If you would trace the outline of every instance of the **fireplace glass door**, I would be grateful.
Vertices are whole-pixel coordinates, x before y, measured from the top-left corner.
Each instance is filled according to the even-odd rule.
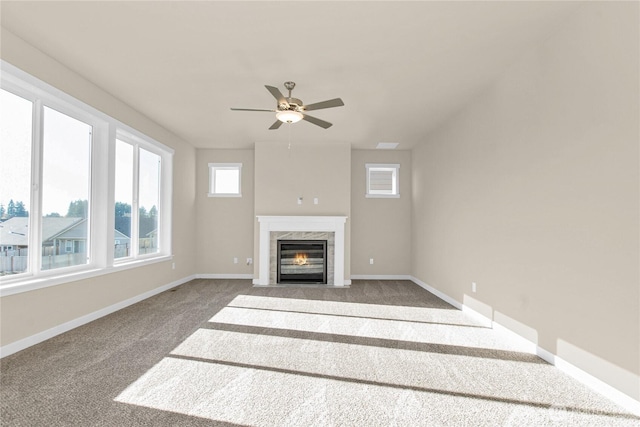
[[[277,240],[277,283],[318,284],[327,284],[327,240]]]

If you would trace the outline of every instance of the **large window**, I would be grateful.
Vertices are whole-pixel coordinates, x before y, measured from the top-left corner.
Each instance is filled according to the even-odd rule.
[[[0,293],[4,295],[54,284],[128,267],[129,263],[139,264],[168,260],[171,254],[171,216],[172,150],[120,122],[53,88],[2,61],[0,105]]]

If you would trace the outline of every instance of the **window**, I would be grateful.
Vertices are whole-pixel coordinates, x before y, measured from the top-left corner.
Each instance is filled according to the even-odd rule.
[[[131,252],[131,243],[132,231],[131,227],[132,217],[133,195],[134,153],[134,149],[133,145],[117,139],[115,150],[115,198],[114,213],[115,231],[118,237],[114,241],[114,259],[125,258],[133,255]]]
[[[366,164],[366,197],[373,198],[396,198],[400,197],[399,190],[399,164]]]
[[[87,248],[90,237],[88,226],[91,174],[90,168],[91,158],[92,126],[84,122],[44,106],[42,172],[42,205],[41,270],[47,270],[84,264],[88,262]],[[66,240],[66,247],[62,247],[63,237],[85,240],[86,244],[75,253],[71,240]]]
[[[159,189],[160,183],[160,156],[144,149],[140,149],[139,154],[139,168],[138,217],[138,246],[140,254],[153,253],[158,252],[158,232],[157,228],[158,224]]]
[[[120,122],[2,61],[0,107],[0,296],[8,295],[148,263],[168,260],[171,255],[171,195],[173,150]]]
[[[33,102],[6,90],[0,89],[0,276],[23,273],[29,269],[29,259],[27,255],[30,242],[29,216],[31,203],[30,189],[31,175],[32,132]]]
[[[241,197],[241,175],[242,163],[209,163],[209,197]]]
[[[162,156],[143,148],[132,139],[124,137],[116,140],[115,189],[115,204],[114,208],[115,226],[114,259],[131,257],[135,258],[139,255],[152,254],[159,252],[158,238],[159,234],[158,230],[161,204],[160,200]],[[123,139],[132,140],[131,144]]]

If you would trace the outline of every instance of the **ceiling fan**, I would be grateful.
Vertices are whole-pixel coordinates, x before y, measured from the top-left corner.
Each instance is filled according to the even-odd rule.
[[[295,123],[301,120],[305,120],[311,123],[326,129],[332,126],[332,123],[310,116],[305,111],[309,111],[342,106],[345,105],[340,98],[333,99],[312,104],[306,105],[299,99],[291,97],[291,93],[295,86],[295,82],[288,81],[283,84],[289,92],[288,97],[285,97],[278,88],[271,86],[265,85],[266,89],[277,99],[277,106],[275,110],[263,109],[230,108],[234,111],[252,111],[275,112],[277,119],[269,129],[272,130],[278,129],[284,123]]]

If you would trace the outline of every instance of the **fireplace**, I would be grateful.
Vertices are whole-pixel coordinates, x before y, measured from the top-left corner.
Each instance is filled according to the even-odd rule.
[[[259,286],[277,285],[277,240],[327,240],[327,252],[325,256],[327,263],[326,269],[327,273],[327,285],[340,287],[349,285],[350,281],[345,280],[345,230],[346,216],[266,216],[258,215],[259,237],[258,275],[253,284]]]
[[[277,284],[293,283],[300,284],[327,284],[327,240],[277,240]]]

